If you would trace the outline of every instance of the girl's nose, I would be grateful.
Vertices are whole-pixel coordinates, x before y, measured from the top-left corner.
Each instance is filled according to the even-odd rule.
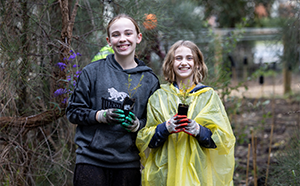
[[[123,34],[121,34],[120,37],[120,41],[126,41],[125,35]]]
[[[184,66],[188,65],[186,60],[184,58],[181,62],[181,65]]]

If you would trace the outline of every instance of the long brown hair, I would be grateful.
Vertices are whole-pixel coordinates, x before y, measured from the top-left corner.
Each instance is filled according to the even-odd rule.
[[[204,58],[202,53],[195,43],[191,41],[185,40],[179,40],[171,46],[164,60],[163,67],[163,73],[166,81],[170,82],[168,83],[174,83],[172,82],[176,81],[176,76],[174,71],[173,66],[175,59],[175,52],[180,46],[184,46],[190,49],[192,52],[194,60],[194,67],[193,71],[194,71],[193,83],[197,84],[203,81],[207,75],[208,69],[204,61]]]

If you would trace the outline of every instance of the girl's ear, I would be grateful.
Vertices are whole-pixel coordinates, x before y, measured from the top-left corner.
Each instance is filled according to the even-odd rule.
[[[106,36],[106,40],[109,46],[111,47],[110,39],[107,37]]]
[[[142,40],[142,33],[138,33],[140,34],[137,34],[137,43],[139,44]]]

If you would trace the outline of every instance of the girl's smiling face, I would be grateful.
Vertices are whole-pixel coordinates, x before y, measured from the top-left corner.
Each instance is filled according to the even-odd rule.
[[[109,29],[109,37],[106,38],[108,43],[113,49],[115,53],[116,56],[121,57],[132,55],[134,56],[136,45],[137,44],[141,42],[142,37],[141,33],[138,34],[136,30],[135,26],[132,22],[132,21],[126,18],[120,18],[113,23]]]
[[[175,73],[176,77],[176,82],[179,83],[181,82],[185,84],[188,84],[188,82],[193,82],[194,70],[194,60],[192,51],[188,47],[182,46],[181,46],[175,50],[175,60],[173,64],[173,69]]]

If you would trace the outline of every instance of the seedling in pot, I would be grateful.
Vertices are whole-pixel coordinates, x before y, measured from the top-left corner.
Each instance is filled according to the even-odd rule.
[[[181,103],[179,103],[178,108],[178,115],[187,115],[189,106],[189,103],[187,102],[188,94],[189,94],[188,90],[188,86],[181,82],[180,84],[182,88],[183,93],[180,93],[178,96],[181,101]]]
[[[131,76],[129,73],[128,78],[128,82],[127,84],[128,88],[128,92],[129,96],[127,96],[124,100],[122,105],[122,109],[123,109],[126,116],[129,114],[129,110],[130,112],[133,108],[134,102],[135,104],[135,99],[133,97],[135,93],[136,93],[138,88],[141,86],[141,82],[144,76],[145,75],[142,75],[138,84],[134,88],[130,89],[132,80],[130,77]]]
[[[130,113],[128,112],[131,111],[135,102],[135,99],[133,98],[129,98],[128,96],[124,99],[123,103],[122,108],[124,112],[124,113],[126,116]]]

